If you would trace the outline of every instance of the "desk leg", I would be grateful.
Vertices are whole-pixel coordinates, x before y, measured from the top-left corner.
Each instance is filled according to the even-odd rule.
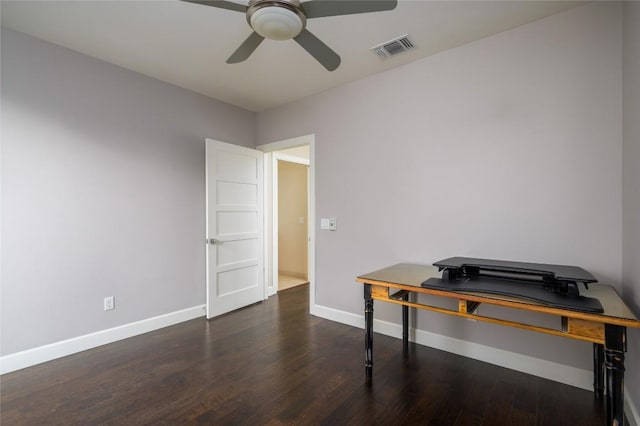
[[[622,426],[624,422],[624,363],[626,348],[626,327],[609,324],[605,324],[605,359],[606,379],[607,399],[606,404],[608,425],[615,426]]]
[[[408,354],[408,344],[409,340],[408,331],[409,311],[409,307],[403,304],[402,309],[402,315],[403,337],[403,352],[405,356]],[[403,296],[403,301],[409,301],[409,295],[408,293]]]
[[[366,380],[367,384],[370,384],[372,380],[373,356],[373,332],[372,328],[373,324],[373,301],[371,293],[371,284],[364,284],[364,291],[365,313],[365,366]]]
[[[593,357],[594,363],[593,367],[594,381],[594,390],[595,398],[599,400],[603,398],[604,392],[604,345],[595,343],[593,345]]]

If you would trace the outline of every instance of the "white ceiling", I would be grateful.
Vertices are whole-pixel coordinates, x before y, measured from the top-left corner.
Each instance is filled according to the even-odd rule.
[[[294,41],[264,41],[247,61],[229,66],[225,61],[251,32],[242,13],[174,0],[118,1],[9,1],[1,0],[2,25],[143,74],[252,111],[261,111],[440,52],[541,18],[573,7],[583,2],[543,1],[418,1],[401,0],[394,11],[310,19],[306,27],[339,54],[343,60],[340,67],[332,72],[327,71]],[[371,47],[406,33],[417,49],[383,60],[369,51]]]

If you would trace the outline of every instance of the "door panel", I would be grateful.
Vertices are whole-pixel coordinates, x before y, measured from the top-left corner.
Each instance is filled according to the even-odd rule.
[[[262,152],[247,148],[206,139],[207,175],[207,317],[210,318],[248,305],[264,299],[263,248],[263,170]]]
[[[218,205],[223,206],[233,205],[250,206],[254,204],[257,196],[257,189],[256,185],[250,184],[226,182],[217,182],[218,187],[217,190],[217,201]]]
[[[257,212],[253,211],[238,211],[241,206],[236,206],[236,211],[217,211],[217,232],[219,236],[229,236],[247,234],[256,234],[259,225]]]
[[[217,246],[217,264],[221,267],[228,266],[242,262],[247,262],[256,259],[258,255],[258,247],[255,239],[249,239],[245,240],[226,241],[223,245]]]
[[[218,296],[223,296],[241,292],[247,289],[258,287],[258,271],[256,265],[252,265],[244,268],[236,268],[225,271],[218,272]]]

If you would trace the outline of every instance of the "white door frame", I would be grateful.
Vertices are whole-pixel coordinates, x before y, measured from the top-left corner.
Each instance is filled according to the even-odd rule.
[[[308,209],[308,261],[309,301],[310,311],[315,305],[315,193],[315,134],[311,134],[302,136],[271,143],[257,146],[256,149],[262,151],[266,154],[281,150],[297,147],[298,146],[309,145],[309,161],[308,198],[309,202]],[[265,270],[267,265],[271,265],[272,271],[272,283],[277,282],[277,238],[273,238],[277,233],[277,218],[273,217],[273,223],[271,243],[271,247],[267,247],[268,243],[265,237]],[[265,189],[265,225],[264,229],[267,229],[269,218],[277,214],[277,206],[272,205],[275,204],[266,198],[278,188],[268,191]],[[273,155],[273,159],[270,167],[264,167],[265,173],[269,173],[278,159],[290,160],[283,156]],[[267,288],[269,280],[265,280],[265,294],[270,295],[274,294],[278,291],[274,286]],[[269,248],[271,248],[273,254],[271,259],[268,258]],[[272,186],[277,185],[277,182],[273,182]],[[266,208],[271,203],[271,209]]]

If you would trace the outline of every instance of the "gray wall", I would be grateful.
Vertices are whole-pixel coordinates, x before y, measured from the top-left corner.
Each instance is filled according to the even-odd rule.
[[[255,146],[255,114],[192,93],[15,32],[2,30],[2,288],[1,299],[2,355],[199,305],[205,302],[205,261],[203,240],[205,236],[204,139],[208,137],[247,146]],[[116,310],[103,312],[103,297],[116,296]]]
[[[638,119],[640,115],[640,4],[635,2],[624,2],[624,60],[623,64],[624,88],[624,105],[623,128],[624,134],[623,157],[623,284],[622,292],[625,300],[640,318],[640,123]],[[627,371],[626,383],[636,407],[640,407],[640,329],[630,329],[628,338]]]
[[[622,16],[620,3],[596,3],[580,7],[273,110],[258,114],[258,143],[266,143],[311,133],[316,135],[316,217],[338,217],[338,232],[317,231],[316,303],[362,315],[362,288],[353,281],[360,274],[401,261],[428,263],[455,255],[581,265],[595,274],[600,281],[621,288],[622,164]],[[586,369],[591,369],[590,344],[429,313],[419,312],[418,328]],[[400,317],[396,307],[377,303],[375,317],[397,323]]]

